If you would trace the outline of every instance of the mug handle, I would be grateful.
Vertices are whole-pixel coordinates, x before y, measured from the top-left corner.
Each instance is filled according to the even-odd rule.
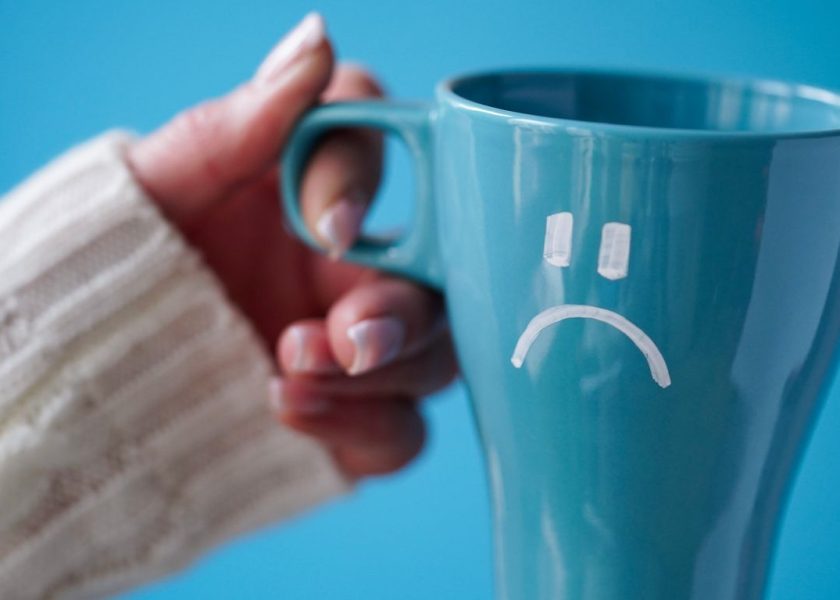
[[[404,276],[439,289],[443,284],[440,259],[436,237],[436,221],[432,195],[432,143],[431,128],[433,113],[431,105],[427,103],[408,104],[385,101],[365,101],[333,103],[312,109],[299,122],[287,143],[281,163],[282,201],[289,222],[295,234],[312,247],[324,251],[304,223],[300,208],[298,193],[303,170],[316,142],[330,129],[349,127],[374,127],[396,135],[405,143],[413,159],[416,171],[417,195],[413,226],[399,238],[385,240],[363,235],[342,257],[349,261]]]

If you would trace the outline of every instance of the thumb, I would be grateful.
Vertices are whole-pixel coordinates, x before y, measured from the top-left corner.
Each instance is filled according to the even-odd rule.
[[[205,102],[182,113],[150,135],[136,142],[128,151],[128,161],[141,186],[158,202],[163,212],[179,226],[187,226],[207,209],[239,185],[263,174],[276,158],[291,128],[302,112],[315,103],[329,82],[333,66],[333,55],[320,14],[310,13],[268,55],[253,78],[222,98]]]

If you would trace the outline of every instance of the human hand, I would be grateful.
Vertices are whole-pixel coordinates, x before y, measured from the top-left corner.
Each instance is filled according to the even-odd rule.
[[[276,161],[295,122],[306,109],[318,102],[381,96],[381,90],[373,78],[358,66],[334,66],[333,52],[319,15],[307,16],[266,58],[254,77],[225,96],[191,108],[128,149],[128,161],[139,182],[191,244],[200,251],[229,294],[270,348],[275,348],[282,379],[276,390],[278,418],[291,427],[319,439],[330,449],[337,463],[350,478],[392,472],[409,462],[422,448],[425,428],[416,401],[453,380],[457,370],[440,296],[427,288],[313,253],[284,229],[278,201]],[[335,258],[348,248],[358,235],[363,215],[378,185],[381,157],[381,137],[367,130],[340,130],[325,139],[313,155],[301,185],[302,211],[311,230]]]

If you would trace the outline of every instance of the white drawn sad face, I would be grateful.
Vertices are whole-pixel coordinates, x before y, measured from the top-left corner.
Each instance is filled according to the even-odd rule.
[[[621,315],[603,308],[586,305],[561,304],[544,310],[533,318],[519,337],[511,359],[515,368],[521,367],[532,344],[544,329],[563,320],[573,318],[593,319],[610,325],[623,333],[635,344],[647,361],[653,380],[664,389],[672,383],[664,358],[654,342],[638,327]],[[611,280],[618,280],[627,277],[630,253],[631,227],[624,223],[610,222],[603,225],[597,270],[600,275]],[[549,264],[559,267],[568,267],[571,263],[571,252],[573,225],[573,215],[569,212],[559,212],[547,217],[543,257]]]

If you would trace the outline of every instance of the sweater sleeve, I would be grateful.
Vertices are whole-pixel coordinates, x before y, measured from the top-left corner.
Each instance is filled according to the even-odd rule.
[[[273,364],[246,320],[232,306],[209,270],[144,196],[121,158],[127,136],[114,132],[72,150],[0,200],[0,598],[11,600],[102,597],[170,572],[233,535],[285,517],[347,488],[325,451],[315,443],[277,425],[267,406]]]

